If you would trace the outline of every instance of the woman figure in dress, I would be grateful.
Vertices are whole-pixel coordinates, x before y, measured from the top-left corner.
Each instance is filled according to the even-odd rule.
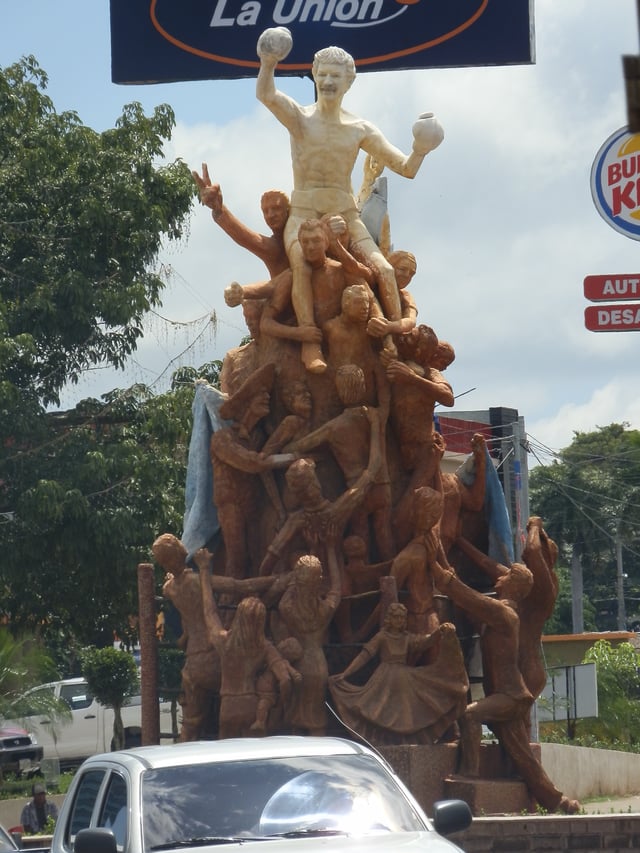
[[[330,691],[340,717],[349,726],[363,736],[381,743],[436,743],[466,709],[469,684],[461,649],[452,623],[443,623],[431,634],[411,634],[407,628],[407,609],[402,603],[392,603],[388,608],[382,630],[375,635],[342,673],[331,677],[329,681]],[[346,679],[377,657],[380,663],[364,686],[352,684]],[[435,649],[435,662],[420,666],[410,666],[407,661],[428,649]]]

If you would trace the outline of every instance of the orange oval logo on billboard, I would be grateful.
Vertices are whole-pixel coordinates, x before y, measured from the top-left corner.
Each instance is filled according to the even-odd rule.
[[[448,42],[465,32],[480,20],[489,6],[489,0],[207,0],[183,0],[179,5],[173,0],[150,0],[149,14],[153,26],[159,35],[174,47],[203,59],[243,69],[259,69],[255,47],[260,33],[269,27],[284,26],[292,31],[293,49],[285,62],[279,64],[278,71],[284,74],[309,71],[315,51],[332,44],[337,44],[350,52],[359,67],[390,65],[394,68],[416,67],[410,57]]]

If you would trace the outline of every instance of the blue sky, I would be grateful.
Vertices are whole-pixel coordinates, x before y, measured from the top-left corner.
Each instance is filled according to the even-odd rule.
[[[445,128],[445,142],[427,158],[415,181],[389,176],[389,201],[393,244],[416,253],[419,271],[411,285],[421,319],[454,344],[458,357],[447,373],[463,410],[509,405],[519,410],[539,459],[570,443],[574,430],[590,430],[613,421],[625,421],[640,429],[640,396],[637,392],[640,332],[597,334],[584,329],[583,278],[590,274],[640,274],[640,243],[615,232],[597,213],[590,196],[590,170],[595,155],[608,136],[627,123],[620,55],[640,52],[635,0],[537,0],[535,7],[537,63],[533,66],[361,74],[344,100],[346,108],[375,122],[398,147],[409,150],[412,124],[419,113],[433,109]],[[285,132],[255,99],[253,79],[130,87],[110,83],[109,0],[5,0],[0,13],[0,66],[11,64],[24,54],[33,54],[49,76],[48,93],[58,110],[74,109],[84,123],[100,131],[113,125],[126,102],[140,101],[147,111],[165,101],[175,109],[177,124],[167,156],[183,158],[194,169],[206,160],[231,209],[255,229],[263,229],[258,202],[264,189],[291,189],[289,150]],[[263,277],[261,263],[232,244],[201,207],[194,208],[188,240],[161,258],[172,272],[160,316],[151,319],[139,353],[125,372],[93,371],[62,398],[63,406],[140,380],[162,391],[175,367],[221,357],[246,333],[240,314],[224,305],[221,292],[230,281],[249,282]],[[310,102],[314,95],[309,81],[286,79],[279,85],[299,100]],[[207,321],[214,311],[218,324]]]

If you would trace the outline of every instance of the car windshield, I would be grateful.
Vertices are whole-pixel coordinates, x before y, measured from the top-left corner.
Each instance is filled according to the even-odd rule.
[[[142,782],[142,803],[145,851],[151,851],[173,841],[210,837],[241,838],[320,833],[327,830],[349,833],[425,831],[425,825],[403,793],[372,757],[359,755],[328,755],[324,756],[276,758],[163,768],[145,771]]]

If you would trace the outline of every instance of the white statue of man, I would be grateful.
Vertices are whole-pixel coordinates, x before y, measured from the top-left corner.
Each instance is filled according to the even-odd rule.
[[[275,67],[291,50],[292,38],[286,27],[266,29],[258,40],[257,50],[260,60],[256,91],[257,97],[287,129],[290,135],[293,176],[291,209],[284,236],[286,249],[293,274],[292,300],[299,326],[310,329],[309,340],[302,344],[302,360],[308,370],[319,374],[327,368],[320,345],[314,342],[315,324],[309,272],[297,239],[299,226],[305,219],[318,218],[327,213],[341,214],[348,224],[352,245],[367,258],[377,273],[380,300],[386,317],[391,320],[401,319],[401,307],[393,270],[361,221],[352,190],[351,174],[360,150],[370,154],[380,164],[405,177],[414,178],[427,154],[443,140],[443,130],[431,113],[424,113],[413,126],[414,141],[411,154],[406,155],[390,143],[372,123],[349,113],[342,108],[342,100],[356,76],[354,59],[341,48],[331,46],[317,52],[314,58],[312,73],[317,91],[317,101],[309,106],[302,106],[275,87]]]

